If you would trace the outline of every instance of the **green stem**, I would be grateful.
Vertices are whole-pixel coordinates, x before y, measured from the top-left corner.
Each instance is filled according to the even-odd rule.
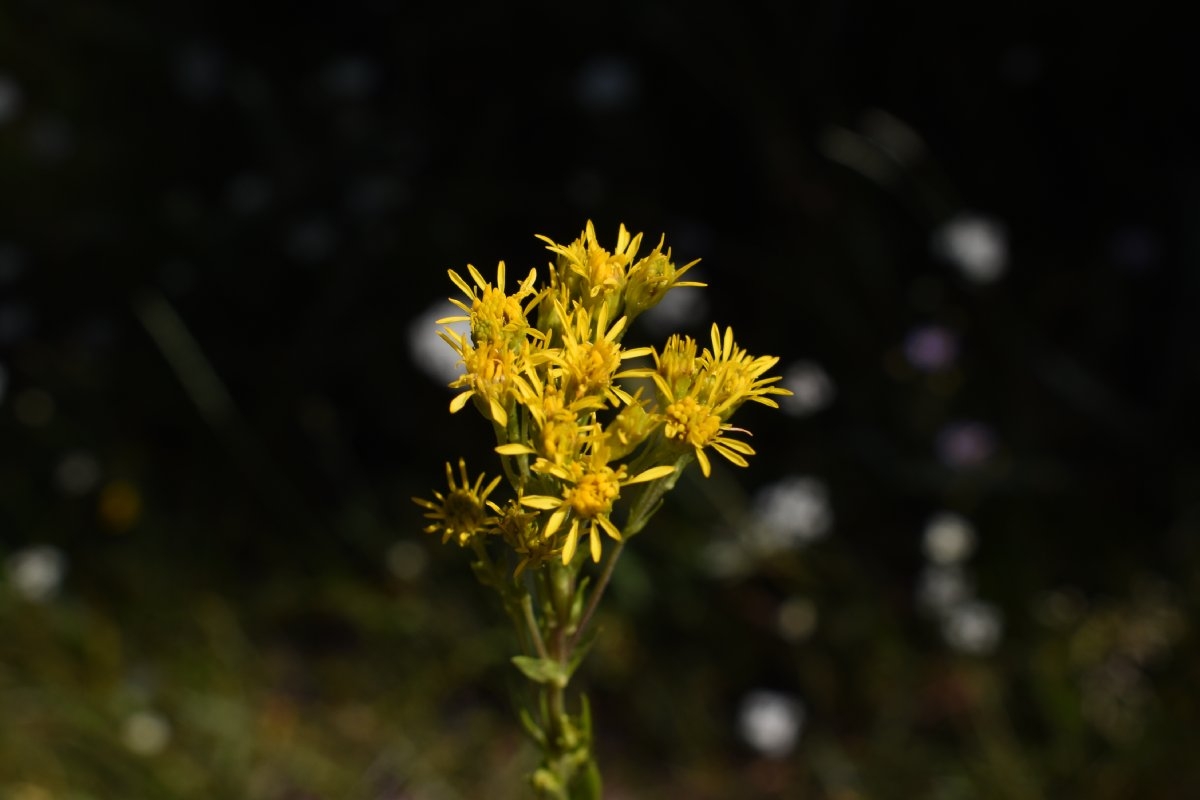
[[[625,545],[624,539],[616,544],[606,561],[596,585],[592,590],[578,623],[568,643],[568,649],[573,650],[580,640],[597,608],[615,569],[616,563]]]
[[[532,598],[528,592],[522,595],[521,603],[524,619],[536,652],[539,657],[544,659],[549,657],[541,634],[540,628],[534,615],[532,605]]]

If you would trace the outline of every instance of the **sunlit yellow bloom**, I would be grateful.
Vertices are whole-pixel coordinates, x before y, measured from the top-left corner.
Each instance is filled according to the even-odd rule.
[[[526,372],[525,389],[518,400],[527,409],[536,425],[542,427],[554,420],[577,419],[593,411],[601,410],[607,406],[604,397],[587,395],[569,400],[561,385],[565,379],[561,369],[554,370],[544,378],[533,368]],[[553,351],[547,351],[544,361],[548,362],[557,357]]]
[[[564,565],[570,563],[576,551],[580,535],[585,527],[589,536],[590,552],[594,561],[599,561],[601,554],[600,529],[619,542],[622,534],[610,519],[611,510],[623,487],[666,477],[674,472],[674,466],[653,467],[632,477],[627,477],[627,467],[620,464],[615,470],[606,463],[607,454],[598,445],[588,458],[574,462],[567,467],[549,466],[547,472],[564,482],[563,497],[544,495],[524,496],[520,502],[528,507],[552,511],[543,531],[543,537],[551,537],[570,518],[570,524],[562,548],[562,558]]]
[[[696,342],[691,337],[672,334],[661,352],[653,351],[653,355],[656,366],[655,372],[652,376],[663,397],[663,402],[669,403],[690,393],[699,373]]]
[[[658,416],[647,412],[640,398],[640,390],[631,403],[623,407],[605,429],[605,445],[608,449],[612,459],[624,458],[646,440],[660,422]]]
[[[559,385],[562,375],[554,374],[544,381],[535,370],[529,370],[526,375],[528,389],[517,399],[529,413],[531,424],[528,433],[528,444],[510,443],[501,452],[508,455],[537,455],[552,463],[563,464],[575,459],[588,439],[598,427],[592,420],[594,412],[607,406],[603,396],[587,395],[568,401]]]
[[[746,350],[737,346],[734,341],[732,328],[727,327],[723,339],[718,327],[715,323],[711,328],[712,350],[705,349],[699,359],[699,365],[708,378],[704,391],[708,402],[723,419],[727,419],[743,402],[750,401],[777,408],[779,404],[768,395],[791,395],[789,390],[771,385],[781,380],[781,376],[761,377],[780,360],[773,356],[751,357]]]
[[[742,431],[725,423],[731,415],[743,402],[752,401],[773,407],[778,405],[769,395],[787,395],[789,391],[773,385],[780,377],[763,377],[764,373],[778,362],[777,356],[752,357],[734,343],[732,329],[727,328],[723,337],[715,324],[711,330],[712,350],[705,349],[700,356],[696,356],[696,343],[689,337],[672,336],[662,351],[654,354],[656,368],[652,377],[658,389],[660,408],[664,409],[664,437],[683,447],[691,447],[705,477],[711,474],[711,466],[706,449],[711,449],[737,466],[747,466],[746,456],[755,454],[753,448],[744,442],[724,435],[730,431]]]
[[[426,533],[443,532],[443,544],[453,539],[461,546],[465,546],[477,535],[494,532],[497,521],[496,515],[502,510],[487,498],[500,482],[499,475],[483,487],[484,473],[480,474],[472,486],[469,479],[464,460],[459,459],[461,483],[457,483],[450,463],[446,463],[446,475],[449,491],[445,494],[434,491],[435,500],[413,497],[413,501],[427,510],[424,516],[434,522],[425,528]]]
[[[577,306],[569,316],[559,309],[559,314],[570,322],[562,330],[562,346],[553,361],[562,370],[565,396],[572,400],[591,395],[603,396],[614,406],[631,402],[631,396],[613,382],[617,379],[646,374],[645,370],[618,371],[623,361],[652,353],[649,347],[622,349],[619,343],[628,319],[624,316],[609,326],[606,306],[600,306],[595,317],[585,308]]]
[[[536,237],[548,243],[547,249],[559,255],[558,269],[562,274],[558,276],[587,307],[593,307],[597,300],[607,300],[611,298],[619,302],[626,283],[626,272],[640,245],[642,234],[631,237],[624,225],[620,226],[616,249],[611,253],[600,246],[592,223],[589,219],[581,236],[569,245],[557,244],[547,237],[540,235]],[[607,302],[610,313],[616,311],[616,302]]]
[[[624,299],[626,312],[631,318],[655,306],[670,289],[678,287],[704,287],[705,283],[679,280],[700,260],[693,261],[678,269],[671,260],[671,253],[669,248],[663,253],[664,236],[652,252],[635,263],[629,268]]]
[[[476,286],[471,286],[455,270],[447,270],[451,280],[471,300],[471,306],[457,299],[451,298],[451,302],[465,312],[467,316],[452,316],[437,320],[438,325],[464,321],[470,321],[472,340],[477,344],[486,342],[522,340],[527,334],[541,339],[542,334],[528,324],[527,315],[540,298],[534,287],[536,279],[536,270],[532,270],[512,295],[505,294],[505,265],[502,260],[498,265],[496,286],[487,282],[473,265],[468,265],[467,269]]]
[[[695,397],[688,395],[667,406],[665,413],[666,420],[663,431],[666,438],[684,446],[691,447],[705,477],[711,474],[711,465],[705,449],[709,447],[736,465],[746,467],[748,463],[744,456],[753,455],[755,451],[745,442],[724,436],[725,431],[740,430],[722,422],[720,417],[711,406],[697,401]]]
[[[509,407],[514,399],[530,391],[525,374],[537,357],[527,341],[515,348],[504,342],[489,341],[474,345],[464,336],[451,331],[438,332],[459,353],[465,372],[449,384],[450,388],[465,389],[451,400],[450,413],[460,411],[472,396],[477,397],[486,416],[502,426],[507,424]]]

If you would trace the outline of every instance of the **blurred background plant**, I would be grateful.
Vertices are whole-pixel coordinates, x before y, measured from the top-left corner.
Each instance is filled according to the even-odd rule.
[[[456,557],[420,536],[420,511],[409,503],[441,475],[427,453],[485,454],[472,434],[439,424],[450,396],[429,319],[445,316],[445,268],[509,258],[514,275],[546,260],[527,230],[569,238],[581,219],[665,233],[719,292],[683,293],[638,321],[652,340],[676,328],[702,337],[712,319],[732,324],[748,349],[781,354],[788,414],[746,412],[761,453],[748,472],[715,464],[711,481],[682,479],[650,535],[625,554],[598,622],[606,628],[587,664],[608,797],[1168,798],[1198,793],[1195,616],[1200,601],[1198,420],[1197,121],[1186,29],[1144,5],[1112,15],[994,5],[933,12],[832,2],[695,12],[658,2],[583,11],[325,2],[252,17],[239,5],[11,1],[0,5],[0,361],[0,798],[501,798],[537,760],[509,723],[507,629]]]

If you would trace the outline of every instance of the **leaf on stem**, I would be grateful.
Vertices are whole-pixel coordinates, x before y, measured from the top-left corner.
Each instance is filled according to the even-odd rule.
[[[547,684],[562,688],[568,684],[569,672],[560,662],[551,659],[520,655],[512,657],[513,664],[527,677],[536,683]]]
[[[520,721],[524,729],[533,740],[540,748],[545,749],[547,745],[547,740],[545,734],[535,721],[527,709],[519,709],[519,715]]]

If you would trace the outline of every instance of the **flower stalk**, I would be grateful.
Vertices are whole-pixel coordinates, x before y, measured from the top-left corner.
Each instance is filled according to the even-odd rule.
[[[779,358],[751,356],[735,344],[732,329],[711,328],[711,347],[699,352],[691,337],[672,336],[662,348],[623,346],[630,324],[674,288],[704,286],[682,278],[696,262],[676,267],[662,241],[646,257],[636,257],[643,235],[631,236],[622,224],[613,251],[601,247],[590,221],[579,238],[566,246],[540,236],[555,257],[541,281],[535,268],[509,293],[504,262],[499,264],[494,285],[468,264],[469,281],[451,269],[450,280],[466,297],[451,300],[464,314],[439,320],[441,337],[458,355],[464,372],[449,385],[458,391],[449,405],[453,414],[470,404],[493,425],[501,472],[512,494],[503,506],[491,499],[502,477],[470,479],[465,463],[446,467],[448,490],[413,500],[426,510],[428,532],[472,549],[476,578],[496,591],[515,628],[521,652],[511,660],[529,682],[531,700],[523,705],[519,719],[543,756],[529,780],[538,797],[559,800],[599,800],[601,777],[594,753],[591,710],[586,695],[572,690],[571,681],[596,634],[593,620],[628,538],[642,532],[688,464],[696,460],[705,478],[712,472],[711,452],[740,467],[755,453],[727,420],[746,401],[777,407],[773,396],[788,394],[768,372]],[[468,322],[470,333],[459,333],[448,325]],[[594,583],[589,572],[602,563]]]

